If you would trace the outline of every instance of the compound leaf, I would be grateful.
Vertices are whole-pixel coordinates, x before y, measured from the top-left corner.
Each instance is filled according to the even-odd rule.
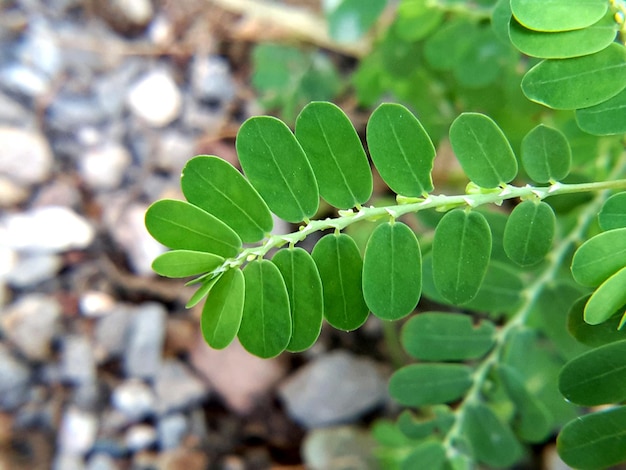
[[[181,181],[181,187],[186,199],[192,204],[197,206],[216,217],[229,226],[239,235],[243,242],[257,242],[273,229],[273,220],[268,207],[248,181],[229,163],[215,156],[197,156],[188,161],[182,172]]]
[[[620,192],[609,197],[604,204],[598,216],[598,219],[601,229],[607,231],[615,229],[626,228],[626,192]]]
[[[517,162],[513,151],[506,137],[502,131],[492,119],[485,115],[477,113],[463,113],[454,120],[449,130],[450,142],[455,153],[463,169],[471,181],[484,188],[492,188],[510,182],[517,174]]]
[[[541,31],[564,31],[585,28],[592,25],[603,17],[608,8],[608,2],[601,0],[511,0],[511,7],[514,17],[522,24],[528,28]]]
[[[401,470],[410,470],[418,468],[425,468],[435,470],[442,470],[446,461],[446,452],[442,444],[435,440],[430,440],[419,444],[413,448],[411,452],[402,463]]]
[[[586,304],[590,297],[590,294],[579,299],[571,306],[567,319],[567,327],[568,331],[574,338],[580,342],[593,347],[598,347],[608,343],[626,339],[626,330],[619,329],[620,317],[618,316],[611,317],[609,320],[598,325],[590,325],[584,321],[584,309]]]
[[[367,141],[372,161],[383,179],[392,190],[398,194],[411,197],[419,197],[433,190],[433,185],[431,175],[435,153],[435,149],[429,136],[420,123],[410,111],[401,105],[386,103],[379,106],[370,117],[367,126]]]
[[[278,268],[282,275],[288,292],[292,323],[292,336],[286,349],[291,352],[298,352],[309,348],[316,340],[320,334],[323,317],[323,294],[321,280],[315,264],[310,254],[301,248],[280,249],[271,260]]]
[[[586,132],[596,135],[609,135],[626,133],[626,88],[619,93],[608,100],[594,106],[576,110],[576,120],[580,128]]]
[[[592,325],[597,325],[607,320],[615,314],[619,309],[623,309],[626,304],[626,265],[603,282],[592,295],[586,305],[584,312],[584,321]]]
[[[565,178],[568,174],[570,169],[572,156],[569,142],[563,133],[556,129],[540,124],[534,128],[523,138],[521,146],[521,162],[526,172],[531,179],[539,183],[547,183],[553,181],[559,181]]]
[[[241,247],[241,239],[232,229],[215,217],[196,206],[184,201],[165,199],[154,202],[148,209],[145,216],[145,224],[148,231],[156,240],[169,248],[197,251],[212,253],[225,258],[232,257],[238,254]]]
[[[256,260],[249,263],[243,270],[245,281],[245,298],[243,310],[243,316],[238,334],[238,338],[246,350],[255,355],[262,358],[268,358],[273,357],[284,351],[290,341],[292,330],[289,299],[284,280],[276,265],[267,260]]]
[[[347,209],[366,202],[370,198],[373,186],[371,169],[360,140],[351,122],[341,109],[329,102],[312,102],[303,109],[296,121],[296,137],[302,146],[305,152],[317,179],[320,194],[330,205],[341,209]]]
[[[242,167],[249,180],[265,201],[273,213],[288,222],[297,223],[314,215],[318,209],[319,201],[318,186],[313,172],[304,151],[289,128],[281,120],[268,116],[252,117],[243,123],[237,135],[236,148]]]
[[[159,275],[168,277],[177,278],[191,276],[212,271],[223,263],[224,258],[213,254],[204,252],[187,250],[172,250],[164,253],[158,256],[152,263],[152,269]]]
[[[330,234],[321,238],[315,246],[312,252],[312,256],[317,266],[322,282],[324,298],[324,315],[327,321],[334,327],[338,329],[348,331],[356,329],[364,323],[369,312],[363,296],[362,285],[362,271],[363,263],[357,246],[354,240],[348,235],[342,234]]]
[[[530,266],[543,260],[545,256],[551,249],[556,226],[556,218],[553,210],[546,202],[524,201],[516,206],[509,216],[505,229],[503,243],[506,254],[513,261],[521,266]]]
[[[385,320],[394,320],[404,317],[414,310],[420,298],[422,285],[422,263],[419,243],[413,231],[406,225],[400,222],[380,224],[373,232],[366,246],[363,264],[363,276],[362,280],[364,297],[366,304],[375,315]]]
[[[491,250],[491,232],[483,215],[477,212],[456,209],[447,213],[438,224],[435,232],[432,251],[433,263],[433,280],[438,291],[447,300],[456,304],[462,304],[470,301],[476,296],[488,268]]]
[[[203,337],[209,346],[216,349],[222,349],[229,345],[238,333],[242,318],[244,302],[244,276],[239,268],[227,270],[212,287],[210,297],[206,302],[203,309],[201,319],[201,329]]]
[[[595,287],[599,285],[620,269],[626,265],[626,228],[616,228],[599,234],[588,240],[579,247],[575,253],[572,262],[571,269],[574,279],[580,284],[591,287]]]

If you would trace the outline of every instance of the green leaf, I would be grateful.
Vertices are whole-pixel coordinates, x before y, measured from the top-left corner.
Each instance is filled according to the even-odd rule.
[[[389,391],[392,397],[401,404],[407,406],[419,406],[449,403],[462,397],[472,384],[471,368],[461,364],[411,364],[398,370],[392,375],[389,385]]]
[[[568,400],[581,405],[591,406],[621,402],[626,400],[626,340],[622,340],[593,349],[573,359],[564,365],[559,376],[559,388],[564,397]]]
[[[599,285],[620,269],[626,265],[626,228],[619,228],[601,233],[588,240],[579,247],[575,253],[572,262],[571,269],[574,279],[579,283],[586,286],[595,287]]]
[[[498,0],[492,11],[491,26],[499,40],[505,44],[510,44],[509,29],[509,24],[511,20],[512,13],[510,5],[510,0]]]
[[[567,323],[567,328],[570,334],[579,341],[589,346],[596,347],[604,345],[608,343],[622,340],[626,340],[626,329],[618,329],[620,322],[620,316],[611,317],[609,320],[598,325],[590,325],[584,321],[584,309],[586,304],[590,297],[590,294],[577,300],[572,306],[568,314]]]
[[[599,286],[588,301],[584,311],[584,320],[591,325],[597,325],[607,320],[611,317],[619,310],[623,310],[626,305],[626,265],[611,276]]]
[[[522,89],[527,98],[533,101],[555,109],[573,109],[584,108],[597,105],[615,96],[626,87],[626,48],[620,44],[614,43],[602,51],[586,56],[567,59],[548,59],[541,62],[528,71],[522,81]]]
[[[212,271],[224,262],[224,258],[210,253],[186,250],[169,251],[158,256],[152,263],[152,269],[159,275],[168,277],[177,278],[191,276]]]
[[[620,192],[609,197],[604,204],[598,216],[598,220],[601,228],[605,231],[622,228],[626,228],[626,192]]]
[[[286,349],[291,352],[298,352],[309,348],[317,339],[320,333],[323,319],[323,293],[321,281],[317,268],[309,253],[300,248],[280,249],[271,260],[279,269],[285,282],[288,294],[293,328],[291,339]]]
[[[433,190],[433,185],[431,175],[435,153],[435,149],[429,136],[420,123],[410,111],[401,105],[385,103],[379,106],[371,115],[367,125],[367,142],[372,160],[384,181],[395,193],[411,197],[423,196]]]
[[[457,19],[446,23],[427,39],[424,45],[424,55],[428,63],[436,70],[450,70],[457,64],[459,59],[468,48],[477,32],[476,26],[472,23],[464,19]]]
[[[592,25],[603,17],[608,7],[608,2],[601,0],[511,0],[511,7],[513,14],[519,22],[528,28],[541,31],[564,31],[585,28]]]
[[[522,52],[527,55],[541,58],[558,59],[568,58],[592,54],[601,51],[612,43],[615,39],[618,27],[610,12],[596,23],[587,28],[557,32],[546,32],[527,29],[513,18],[510,23],[510,38],[512,43]]]
[[[494,346],[496,329],[490,321],[484,320],[478,324],[474,324],[471,316],[462,314],[431,312],[425,312],[414,316],[408,320],[402,328],[401,339],[404,348],[408,354],[417,359],[429,361],[457,361],[469,359],[477,359],[485,355]]]
[[[177,249],[208,252],[227,258],[237,256],[241,247],[241,240],[232,229],[215,217],[201,209],[187,202],[176,200],[163,199],[152,204],[148,209],[145,216],[145,224],[148,231],[156,240],[171,249]]]
[[[330,36],[337,42],[352,42],[357,40],[366,33],[378,18],[386,6],[387,0],[371,0],[364,2],[361,0],[340,0],[331,2],[324,2],[325,8],[325,13],[328,24]]]
[[[493,467],[510,467],[522,457],[523,449],[509,427],[499,419],[489,407],[480,402],[469,404],[465,407],[465,418],[462,425],[465,434],[469,440],[470,445],[477,460]]]
[[[568,175],[570,169],[572,156],[568,140],[563,133],[556,129],[540,124],[531,130],[524,138],[521,145],[521,162],[524,169],[530,178],[536,182],[541,183],[547,183],[553,181],[560,181]]]
[[[312,252],[312,256],[318,268],[322,282],[324,297],[324,315],[327,321],[334,327],[341,330],[350,331],[356,329],[364,323],[369,313],[368,308],[363,297],[362,284],[362,260],[356,244],[352,238],[345,234],[330,234],[321,238],[315,246]]]
[[[463,169],[471,181],[484,188],[493,188],[511,181],[517,174],[517,162],[512,149],[505,135],[495,122],[487,116],[477,113],[462,113],[453,121],[449,132],[451,145]]]
[[[403,470],[413,470],[417,468],[422,468],[432,470],[440,470],[444,468],[444,464],[446,461],[446,452],[442,444],[437,441],[432,440],[419,444],[415,447],[403,462],[401,468]]]
[[[405,41],[419,41],[431,33],[436,28],[440,25],[444,17],[444,13],[442,9],[438,9],[429,4],[428,0],[404,0],[398,5],[397,16],[395,22],[395,28],[399,37]]]
[[[576,110],[576,121],[583,131],[596,135],[609,135],[626,133],[626,88],[619,93],[608,100],[594,106]]]
[[[551,251],[556,225],[556,218],[553,210],[547,203],[527,200],[517,205],[511,213],[507,222],[505,229],[503,241],[505,251],[508,257],[521,266],[529,266],[539,263]]]
[[[186,199],[192,204],[197,206],[216,217],[229,226],[239,235],[243,242],[257,242],[273,229],[273,219],[267,206],[256,191],[237,169],[224,160],[213,156],[197,156],[188,161],[182,172],[181,181],[181,187]]]
[[[304,150],[318,182],[320,194],[330,205],[342,209],[347,209],[366,202],[370,198],[372,191],[372,173],[361,142],[351,122],[341,109],[329,102],[312,102],[303,109],[296,121],[296,137]]]
[[[441,434],[446,433],[455,422],[455,417],[453,413],[447,405],[437,405],[430,407],[425,407],[420,409],[420,416],[415,416],[410,410],[404,410],[398,417],[397,422],[398,428],[402,431],[404,435],[411,439],[422,439],[427,437],[436,433]]]
[[[201,281],[201,285],[191,297],[185,306],[185,308],[189,309],[193,307],[199,303],[203,298],[207,296],[216,283],[222,278],[223,272],[213,277]],[[189,283],[185,284],[188,285]]]
[[[291,338],[292,328],[288,294],[281,274],[276,265],[267,260],[256,260],[249,263],[243,270],[245,281],[245,298],[243,310],[243,316],[238,334],[238,338],[245,349],[258,357],[267,358],[273,357],[285,350]]]
[[[418,241],[413,231],[406,225],[400,222],[384,223],[375,228],[366,246],[363,264],[363,276],[362,280],[364,297],[366,304],[375,315],[384,320],[397,320],[411,313],[415,308],[421,295],[422,271],[421,253]]]
[[[598,469],[610,467],[626,460],[626,416],[626,407],[622,406],[582,416],[564,426],[557,438],[557,449],[561,458],[566,464],[579,469]]]
[[[244,304],[244,276],[239,268],[227,270],[212,287],[210,296],[204,306],[201,318],[201,329],[204,339],[210,347],[217,349],[222,349],[229,345],[238,333],[242,319]]]
[[[319,196],[317,183],[313,172],[304,151],[289,128],[280,120],[267,116],[252,117],[243,123],[237,135],[236,146],[241,165],[250,182],[258,191],[274,214],[288,222],[297,223],[314,215],[319,205]]]
[[[511,47],[499,41],[494,31],[488,27],[483,27],[470,39],[470,45],[460,57],[453,69],[454,75],[456,79],[460,84],[469,88],[481,88],[493,83],[500,76],[504,59],[509,52]]]
[[[445,299],[456,304],[462,304],[470,301],[475,297],[485,276],[488,267],[491,249],[491,232],[485,219],[481,213],[457,209],[447,213],[442,219],[438,225],[435,232],[432,252],[433,260],[433,277],[436,288]]]

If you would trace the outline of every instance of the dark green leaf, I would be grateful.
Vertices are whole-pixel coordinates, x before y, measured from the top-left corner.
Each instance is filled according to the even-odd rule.
[[[249,263],[243,270],[245,281],[245,298],[243,310],[243,316],[238,334],[238,338],[246,350],[255,355],[262,358],[274,357],[286,349],[291,337],[292,327],[288,294],[281,273],[275,265],[267,260],[256,260]]]
[[[323,294],[321,280],[315,264],[309,253],[300,248],[280,249],[271,260],[279,269],[283,277],[288,293],[293,327],[292,336],[286,349],[291,352],[303,351],[311,346],[317,339],[320,333],[323,316]]]
[[[446,458],[446,452],[442,444],[438,441],[430,440],[417,445],[402,463],[401,470],[413,470],[419,468],[434,470],[439,470],[443,469]]]
[[[297,223],[316,214],[319,203],[318,187],[314,174],[303,150],[293,134],[283,122],[275,118],[267,116],[252,117],[244,122],[237,135],[236,146],[241,165],[249,180],[277,216],[289,222]]]
[[[505,251],[511,260],[522,266],[529,266],[539,263],[551,251],[556,225],[556,218],[553,210],[547,203],[538,201],[524,201],[516,206],[510,215],[506,225],[503,241]]]
[[[492,11],[491,26],[499,40],[505,44],[510,44],[509,29],[509,24],[511,19],[512,13],[510,5],[510,0],[498,0]]]
[[[572,306],[568,314],[567,327],[571,335],[584,344],[594,347],[602,346],[608,343],[622,340],[626,340],[626,329],[618,329],[620,322],[620,316],[612,316],[609,320],[598,325],[590,325],[584,321],[584,308],[590,296],[588,295],[577,300]]]
[[[587,304],[584,311],[584,320],[591,325],[596,325],[602,323],[612,317],[619,309],[623,310],[626,305],[626,265],[602,283],[592,295]]]
[[[609,135],[626,133],[626,88],[619,93],[608,100],[594,106],[576,110],[576,120],[581,129],[591,134],[598,135]]]
[[[389,391],[392,397],[401,404],[407,406],[418,406],[448,403],[456,400],[462,397],[472,384],[471,370],[468,366],[460,364],[411,364],[398,370],[392,375],[389,385]]]
[[[435,285],[441,295],[450,302],[457,304],[462,304],[470,301],[475,297],[485,276],[488,267],[491,249],[491,232],[483,215],[477,212],[456,209],[446,214],[439,223],[435,232],[433,247],[433,276]]]
[[[152,269],[158,274],[162,276],[177,278],[191,276],[209,272],[220,266],[224,262],[224,258],[210,253],[186,250],[169,251],[158,256],[152,263]]]
[[[517,174],[517,162],[512,149],[506,137],[502,131],[492,119],[482,114],[476,113],[463,113],[455,119],[450,128],[450,143],[463,169],[469,178],[480,187],[491,188],[510,182]]]
[[[370,117],[367,127],[367,142],[372,160],[383,179],[392,190],[398,194],[411,197],[420,197],[433,190],[431,175],[435,150],[432,141],[420,123],[410,111],[401,105],[385,103],[379,106]]]
[[[397,422],[398,428],[408,437],[412,439],[422,439],[427,437],[436,433],[445,434],[455,422],[455,417],[452,411],[447,405],[437,405],[430,407],[421,407],[419,416],[415,416],[411,411],[407,410],[403,411],[398,417]]]
[[[608,9],[608,2],[601,0],[511,0],[511,10],[518,21],[528,28],[543,31],[563,31],[584,28],[590,26],[602,18]]]
[[[424,55],[429,64],[435,69],[440,70],[450,70],[455,66],[461,56],[470,46],[472,40],[477,32],[476,26],[472,23],[466,20],[457,20],[448,21],[431,36],[426,41],[424,45]]]
[[[214,216],[195,206],[183,201],[164,199],[152,204],[148,209],[145,216],[145,222],[147,230],[157,241],[170,248],[206,252],[215,254],[225,258],[232,257],[238,254],[241,247],[241,240],[233,230]]]
[[[312,256],[318,268],[322,282],[324,297],[324,315],[327,321],[335,328],[348,331],[356,329],[364,323],[368,315],[369,311],[363,297],[362,284],[362,262],[359,251],[353,239],[345,234],[330,234],[321,238],[312,251]]]
[[[296,137],[304,150],[318,182],[320,194],[330,205],[342,209],[347,209],[366,202],[370,198],[372,191],[372,173],[361,142],[351,122],[341,109],[332,103],[324,102],[314,102],[307,105],[298,116],[296,123]]]
[[[204,306],[201,319],[201,331],[206,342],[213,348],[222,349],[229,345],[238,333],[242,319],[244,300],[244,276],[240,269],[234,267],[223,274],[211,289],[211,293]]]
[[[620,192],[609,197],[603,205],[598,217],[600,227],[605,231],[622,228],[626,228],[626,192]]]
[[[406,225],[400,222],[380,224],[373,232],[367,244],[363,264],[363,291],[366,304],[375,315],[385,320],[394,320],[404,317],[414,310],[419,300],[421,294],[422,274],[422,263],[419,243],[413,231]]]
[[[330,35],[335,41],[342,42],[352,42],[364,35],[375,22],[386,6],[387,0],[371,0],[364,2],[361,0],[340,0],[333,2],[325,2],[325,12],[329,28]]]
[[[413,357],[417,359],[431,361],[453,361],[479,358],[486,354],[495,343],[495,326],[485,319],[478,324],[474,324],[471,316],[460,314],[432,312],[425,312],[414,316],[406,322],[402,329],[401,341],[406,351]]]
[[[571,151],[568,140],[559,130],[540,124],[530,131],[524,138],[521,145],[521,161],[524,168],[530,178],[539,183],[547,183],[553,181],[560,181],[568,175],[571,164]]]
[[[571,269],[574,279],[579,283],[586,286],[595,287],[599,285],[620,269],[626,265],[626,228],[619,228],[601,233],[588,240],[579,247],[575,253],[572,262]]]
[[[455,78],[460,84],[469,88],[478,88],[487,86],[497,80],[502,70],[502,65],[505,61],[505,58],[509,53],[511,47],[499,41],[495,32],[490,28],[486,27],[479,30],[471,40],[470,47],[468,47],[460,57],[453,70]]]

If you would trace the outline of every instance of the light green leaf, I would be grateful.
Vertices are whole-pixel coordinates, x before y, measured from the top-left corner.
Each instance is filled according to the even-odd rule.
[[[198,206],[222,221],[229,226],[239,235],[243,242],[257,242],[273,229],[273,219],[267,206],[256,191],[237,169],[224,160],[213,156],[197,156],[188,161],[182,172],[181,181],[181,187],[186,199],[192,204]]]
[[[626,228],[626,192],[620,192],[609,197],[604,204],[598,216],[598,220],[601,228],[605,231],[622,228]]]
[[[601,0],[511,0],[511,7],[513,14],[519,22],[528,28],[541,31],[563,31],[584,28],[590,26],[602,18],[608,9],[608,2]]]
[[[620,322],[620,317],[616,316],[612,317],[608,320],[598,325],[590,325],[584,321],[584,309],[586,304],[590,297],[590,294],[577,300],[572,306],[568,314],[567,323],[567,328],[570,334],[579,341],[589,346],[596,347],[604,345],[608,343],[622,340],[626,340],[626,329],[618,329]]]
[[[389,385],[389,391],[392,397],[401,404],[407,406],[419,406],[449,403],[462,397],[472,384],[471,368],[462,364],[411,364],[398,370],[392,375]]]
[[[148,209],[145,216],[145,222],[147,230],[156,240],[169,248],[197,251],[212,253],[225,258],[232,257],[238,254],[241,247],[241,239],[232,229],[215,217],[201,209],[184,201],[164,199],[152,204]]]
[[[441,24],[444,16],[443,10],[436,8],[429,4],[428,0],[403,0],[398,6],[395,28],[398,35],[403,40],[412,42],[421,40],[428,35]]]
[[[352,42],[357,40],[367,32],[373,25],[380,15],[386,6],[387,0],[371,0],[364,2],[361,0],[337,0],[339,1],[325,2],[325,13],[328,24],[330,36],[336,41],[341,42]]]
[[[531,130],[524,138],[521,145],[521,163],[529,177],[536,182],[541,183],[547,183],[553,181],[562,181],[568,174],[570,169],[572,156],[568,140],[563,133],[556,129],[540,124]]]
[[[300,248],[280,249],[271,260],[278,268],[282,275],[288,292],[292,322],[292,336],[286,349],[291,352],[298,352],[309,348],[317,339],[320,333],[323,319],[323,293],[321,281],[317,268],[309,253]]]
[[[463,169],[471,181],[484,188],[493,188],[511,181],[517,174],[517,162],[513,151],[505,135],[495,122],[487,116],[477,113],[463,113],[452,122],[449,133],[451,145]]]
[[[582,130],[591,134],[598,135],[609,135],[626,133],[626,88],[619,93],[608,100],[594,106],[576,110],[576,121]]]
[[[509,29],[509,24],[511,20],[512,13],[510,5],[510,0],[498,0],[492,11],[491,26],[499,40],[505,44],[510,44]]]
[[[366,202],[370,198],[372,191],[372,173],[362,144],[351,122],[341,109],[329,102],[312,102],[303,109],[296,121],[296,137],[304,150],[318,182],[320,194],[330,205],[342,209],[347,209]]]
[[[575,358],[564,365],[559,376],[559,388],[564,397],[568,400],[581,405],[593,406],[621,402],[626,400],[626,339],[598,347]]]
[[[185,306],[185,308],[189,309],[197,305],[211,290],[224,273],[221,273],[213,277],[201,281],[200,287],[194,293],[190,298]],[[189,286],[189,283],[185,284]]]
[[[626,228],[619,228],[601,233],[588,240],[579,247],[575,253],[572,262],[571,269],[574,279],[580,284],[591,287],[595,287],[599,285],[620,269],[626,265]]]
[[[369,311],[363,296],[362,285],[362,260],[356,244],[352,238],[345,234],[330,234],[321,238],[315,246],[312,252],[312,256],[318,268],[322,282],[324,298],[324,315],[327,321],[334,327],[341,330],[350,331],[356,329],[364,323],[368,315]]]
[[[615,96],[626,87],[626,47],[614,42],[608,47],[594,54],[568,59],[548,59],[541,62],[528,71],[522,81],[522,90],[528,99],[555,109],[572,109],[585,108],[599,104]]]
[[[490,321],[484,320],[474,325],[471,315],[437,312],[425,312],[414,316],[407,321],[402,329],[401,337],[402,345],[409,355],[417,359],[429,361],[456,361],[481,358],[494,346],[496,329]]]
[[[510,215],[505,228],[503,242],[505,251],[508,257],[521,266],[529,266],[539,263],[551,251],[556,225],[556,219],[553,209],[545,202],[527,200],[522,202],[516,206]]]
[[[597,325],[607,320],[611,317],[619,310],[623,311],[626,304],[626,265],[603,282],[592,295],[587,304],[584,311],[584,321],[592,325]]]
[[[365,301],[370,310],[378,317],[385,320],[397,320],[411,313],[415,308],[421,295],[422,269],[421,253],[418,241],[413,231],[406,225],[400,222],[384,223],[376,227],[369,240],[364,254],[362,283]]]
[[[222,349],[229,345],[238,333],[242,318],[244,302],[244,276],[240,269],[235,268],[227,271],[223,274],[211,289],[211,294],[204,306],[201,318],[201,330],[204,338],[208,345],[216,349]]]
[[[316,214],[319,203],[318,186],[312,169],[302,148],[289,128],[280,120],[267,116],[252,117],[243,123],[237,135],[236,146],[241,165],[250,182],[256,188],[271,210],[279,217],[289,222],[297,223]]]
[[[440,442],[434,440],[430,440],[416,445],[411,452],[403,462],[401,468],[403,470],[413,470],[419,468],[434,470],[440,470],[444,468],[444,464],[446,461],[446,453],[444,448]]]
[[[579,417],[565,425],[557,437],[557,449],[561,458],[566,464],[579,469],[598,469],[611,467],[626,460],[626,416],[626,406],[622,406],[605,410]]]
[[[438,224],[435,232],[432,252],[433,260],[433,277],[436,288],[445,299],[456,304],[462,304],[470,301],[476,296],[487,270],[491,251],[491,232],[483,215],[477,212],[456,209],[447,213]]]
[[[372,160],[384,181],[395,193],[411,197],[418,197],[430,192],[433,188],[431,175],[435,153],[435,149],[429,136],[420,123],[410,111],[401,105],[386,103],[379,106],[370,117],[367,126],[367,142]]]
[[[264,358],[274,357],[286,349],[291,337],[292,327],[288,294],[281,274],[276,265],[267,260],[256,260],[249,263],[243,270],[245,282],[245,298],[243,310],[243,316],[238,334],[238,338],[245,349],[256,356]]]
[[[224,258],[210,253],[186,250],[169,251],[158,256],[152,263],[152,269],[159,275],[168,277],[177,278],[191,276],[212,271],[224,262]]]

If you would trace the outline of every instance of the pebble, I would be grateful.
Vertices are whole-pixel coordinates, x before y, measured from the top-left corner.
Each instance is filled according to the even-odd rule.
[[[64,381],[77,385],[82,385],[92,383],[96,377],[96,371],[91,342],[88,337],[75,335],[68,335],[63,338],[63,342],[61,358],[61,375]]]
[[[153,379],[157,373],[161,372],[162,354],[165,333],[166,313],[165,309],[161,304],[150,302],[142,304],[136,308],[128,326],[123,362],[123,369],[126,376],[147,379]]]
[[[36,18],[29,22],[28,28],[26,32],[15,51],[16,57],[20,63],[28,65],[39,72],[45,77],[50,80],[54,79],[61,71],[63,65],[61,53],[55,37],[47,24],[40,18]]]
[[[160,450],[168,450],[178,448],[182,441],[188,430],[188,425],[187,418],[181,412],[164,416],[158,420],[157,427]]]
[[[38,254],[26,254],[19,256],[16,263],[6,275],[7,282],[11,285],[18,288],[27,288],[54,277],[61,269],[63,264],[60,256],[53,254],[40,253]]]
[[[5,410],[12,410],[18,407],[27,399],[26,395],[27,389],[30,379],[30,371],[27,366],[12,355],[8,349],[4,345],[0,344],[0,409]]]
[[[198,378],[182,363],[175,359],[166,359],[156,374],[154,387],[157,398],[157,411],[162,415],[172,412],[187,409],[193,407],[198,404],[206,398],[209,392],[208,387]]]
[[[12,127],[2,126],[0,130],[0,173],[16,183],[27,185],[41,183],[50,177],[53,164],[53,155],[45,137],[38,132]]]
[[[25,201],[30,195],[28,188],[23,185],[17,184],[4,175],[0,175],[0,207],[6,208],[15,206]]]
[[[364,470],[376,470],[380,468],[371,450],[377,446],[370,432],[350,426],[343,426],[334,428],[316,429],[308,433],[302,447],[302,456],[307,469],[314,470],[345,470],[346,468]],[[351,462],[347,467],[346,462]]]
[[[233,100],[235,96],[235,88],[232,77],[230,73],[228,61],[219,56],[211,55],[209,56],[195,56],[191,66],[191,85],[194,93],[202,103],[211,107],[222,108]]]
[[[115,459],[111,456],[104,453],[96,453],[89,458],[86,466],[86,470],[117,470],[120,468]]]
[[[98,190],[107,190],[114,189],[120,186],[131,162],[131,156],[125,147],[118,144],[110,144],[106,146],[92,149],[86,152],[80,161],[80,169],[82,177],[86,184],[93,189]]]
[[[183,168],[189,159],[194,156],[195,144],[194,139],[190,136],[177,131],[170,131],[161,136],[160,141],[153,158],[156,167],[174,174],[181,174]]]
[[[129,421],[133,422],[138,421],[153,414],[155,410],[156,398],[151,388],[147,384],[140,380],[136,379],[128,379],[115,387],[111,396],[111,402],[114,408],[120,411]]]
[[[75,407],[70,406],[65,411],[62,418],[57,438],[58,449],[61,455],[82,456],[86,454],[92,447],[95,442],[98,425],[98,421],[97,416],[93,413],[83,411]]]
[[[110,359],[122,356],[125,347],[127,334],[133,312],[131,307],[123,304],[118,304],[113,310],[99,318],[96,323],[94,331],[94,355],[97,363],[102,363]]]
[[[51,85],[51,80],[39,71],[19,63],[14,63],[0,69],[0,82],[5,89],[22,96],[32,99],[41,98],[50,93]]]
[[[105,292],[93,290],[89,290],[82,294],[79,299],[79,309],[82,315],[93,318],[101,317],[113,311],[116,306],[115,298],[111,295]]]
[[[155,127],[164,127],[173,122],[180,114],[182,107],[182,95],[176,84],[170,74],[161,70],[155,70],[145,75],[132,85],[127,97],[128,104],[132,112],[148,124]]]
[[[124,441],[128,449],[132,452],[137,452],[150,447],[157,442],[157,432],[153,426],[145,424],[138,424],[130,427],[126,432]]]

